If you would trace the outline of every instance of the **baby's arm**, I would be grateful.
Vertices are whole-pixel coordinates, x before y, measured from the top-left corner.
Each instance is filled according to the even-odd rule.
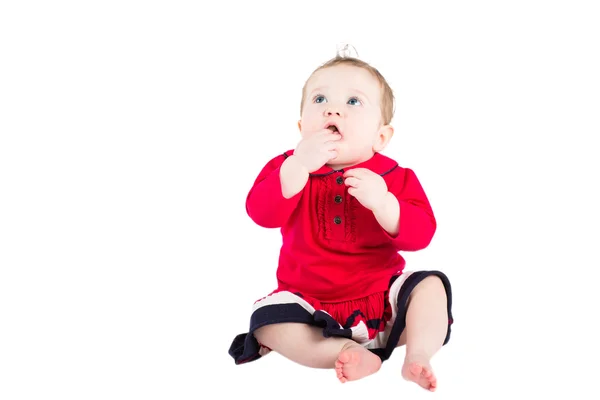
[[[397,249],[404,251],[416,251],[426,248],[432,240],[437,227],[434,213],[426,195],[418,179],[413,171],[407,168],[398,168],[395,176],[389,187],[389,191],[383,206],[378,210],[373,212],[376,218]]]
[[[398,200],[389,190],[381,207],[372,211],[376,219],[383,229],[387,232],[389,236],[394,237],[398,235],[400,222],[399,220],[400,216],[400,206]]]
[[[303,171],[296,166],[293,156],[286,158],[281,154],[268,162],[260,172],[247,196],[246,203],[246,211],[253,221],[260,226],[268,228],[282,227],[286,222],[298,204],[302,191],[308,179],[308,173],[304,176]]]
[[[287,199],[294,197],[297,194],[305,187],[309,177],[309,172],[297,159],[294,155],[290,155],[283,163],[280,170],[280,176],[282,192],[283,197]]]

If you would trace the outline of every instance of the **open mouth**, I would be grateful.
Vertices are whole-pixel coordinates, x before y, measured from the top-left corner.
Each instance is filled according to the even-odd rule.
[[[336,125],[332,124],[328,126],[327,125],[327,129],[328,129],[335,133],[340,133]]]

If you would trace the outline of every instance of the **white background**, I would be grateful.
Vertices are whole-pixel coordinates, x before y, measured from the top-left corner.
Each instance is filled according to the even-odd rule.
[[[581,399],[597,396],[598,329],[590,325],[598,320],[598,158],[600,127],[600,16],[592,1],[314,2],[192,2],[171,1],[37,2],[3,2],[0,9],[0,399],[182,399],[235,398],[292,399],[346,397],[434,398],[430,394],[400,378],[403,349],[399,349],[377,375],[342,386],[330,370],[308,370],[273,354],[247,365],[235,366],[227,352],[234,336],[247,330],[252,302],[274,288],[280,232],[256,227],[245,213],[245,196],[259,170],[272,157],[296,145],[301,87],[314,68],[334,55],[338,42],[349,42],[386,76],[396,93],[395,137],[384,153],[416,171],[433,205],[440,226],[430,248],[406,256],[409,269],[441,269],[450,277],[454,291],[453,339],[432,361],[440,383],[436,398],[458,399],[557,394]]]

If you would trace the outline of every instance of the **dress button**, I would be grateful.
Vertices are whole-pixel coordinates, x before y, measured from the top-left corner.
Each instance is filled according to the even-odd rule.
[[[339,225],[340,223],[341,225],[342,219],[338,216],[336,216],[334,219],[334,223]]]
[[[344,180],[342,176],[338,176],[336,179],[337,184],[339,184],[339,185],[343,184]]]
[[[337,203],[338,204],[342,202],[342,200],[343,200],[341,195],[336,195],[334,200],[336,204]]]

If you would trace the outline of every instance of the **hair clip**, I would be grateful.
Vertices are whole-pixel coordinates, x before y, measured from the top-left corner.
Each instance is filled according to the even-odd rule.
[[[338,44],[337,47],[337,56],[343,58],[359,58],[358,53],[355,47],[346,43],[342,44]]]

